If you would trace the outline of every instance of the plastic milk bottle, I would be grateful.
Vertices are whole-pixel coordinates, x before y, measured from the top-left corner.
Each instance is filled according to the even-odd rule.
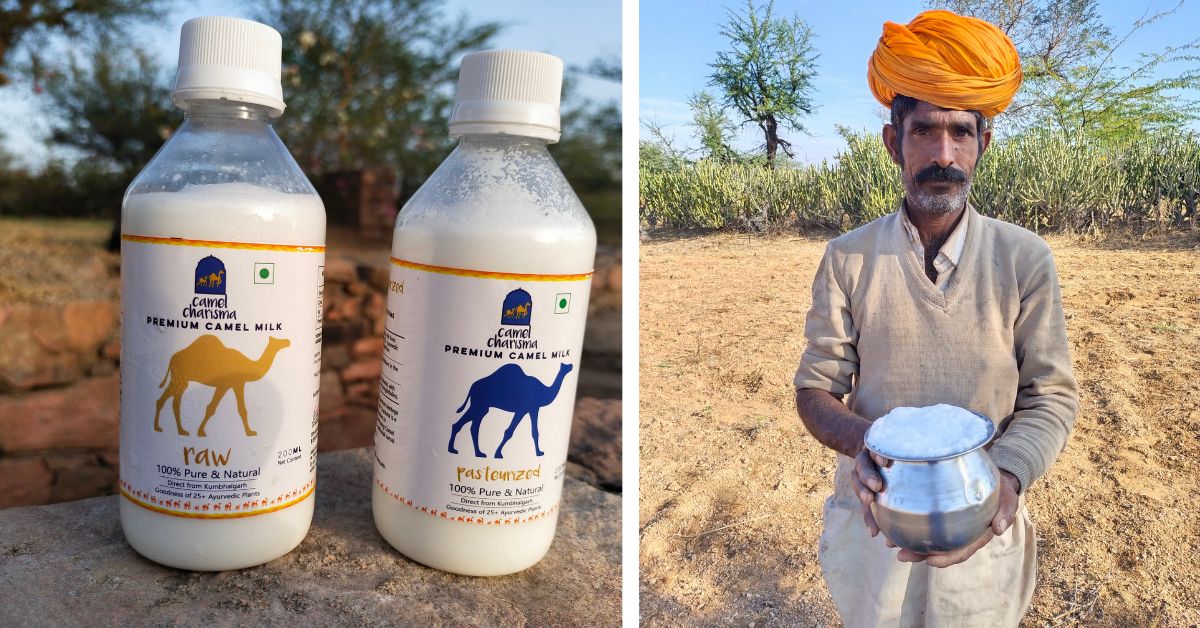
[[[136,551],[153,561],[183,569],[220,570],[250,567],[276,558],[295,548],[307,533],[313,514],[325,229],[325,207],[273,129],[270,121],[284,111],[280,79],[281,35],[266,25],[240,19],[206,16],[183,24],[174,103],[186,112],[184,123],[131,184],[125,196],[122,218],[122,322],[120,457],[120,513],[125,536]]]
[[[559,105],[563,64],[556,56],[524,51],[488,51],[467,55],[462,62],[449,132],[461,142],[401,210],[395,227],[375,452],[373,511],[378,530],[391,545],[418,562],[454,573],[483,576],[508,574],[530,567],[544,556],[553,540],[559,509],[595,252],[595,231],[591,220],[546,148],[560,137]]]

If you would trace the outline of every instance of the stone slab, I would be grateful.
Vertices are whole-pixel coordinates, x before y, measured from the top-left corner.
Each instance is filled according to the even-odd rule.
[[[579,464],[595,474],[597,482],[602,488],[620,491],[622,487],[621,455],[622,403],[620,399],[603,399],[584,397],[576,401],[574,420],[570,436],[569,460]]]
[[[138,556],[125,542],[119,525],[117,496],[0,511],[0,626],[110,625],[199,626],[564,625],[620,625],[620,496],[607,493],[576,479],[584,470],[569,466],[556,539],[545,559],[522,573],[496,578],[474,578],[451,575],[416,564],[393,550],[377,533],[370,514],[371,452],[370,448],[321,455],[318,464],[318,503],[310,533],[296,550],[270,563],[245,570],[215,573],[186,572],[160,566]]]

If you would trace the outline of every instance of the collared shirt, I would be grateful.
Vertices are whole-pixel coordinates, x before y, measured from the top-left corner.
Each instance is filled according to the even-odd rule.
[[[956,269],[962,254],[967,230],[967,224],[970,212],[964,211],[957,225],[947,238],[933,262],[934,268],[938,274],[935,285],[940,291],[945,291],[952,273]],[[922,268],[925,268],[925,248],[922,243],[918,229],[910,221],[907,216],[907,208],[903,206],[900,212],[901,223],[910,240],[913,249],[916,254]]]

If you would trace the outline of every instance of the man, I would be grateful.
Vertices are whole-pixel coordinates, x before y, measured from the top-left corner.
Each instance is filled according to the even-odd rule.
[[[1063,449],[1078,407],[1056,271],[1049,246],[1037,236],[1016,226],[979,215],[967,200],[976,166],[992,139],[988,120],[1008,106],[1021,81],[1019,58],[1010,40],[992,24],[944,11],[928,11],[905,26],[888,23],[867,68],[871,92],[892,112],[882,136],[893,161],[900,167],[905,193],[898,211],[830,241],[817,272],[805,332],[808,342],[794,381],[798,414],[813,437],[839,453],[833,495],[826,501],[819,557],[832,596],[847,626],[1016,626],[1029,605],[1035,580],[1035,534],[1024,505],[1024,495]],[[921,407],[945,403],[976,411],[997,421],[997,436],[988,452],[1001,473],[999,509],[983,537],[960,551],[928,556],[898,549],[880,534],[869,507],[883,484],[876,466],[891,463],[864,450],[864,434],[874,420],[899,406]]]

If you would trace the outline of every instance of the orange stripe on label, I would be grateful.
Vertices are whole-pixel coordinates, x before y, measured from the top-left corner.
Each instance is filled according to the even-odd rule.
[[[505,273],[429,265],[413,262],[392,257],[390,262],[397,266],[429,272],[469,277],[493,279],[552,282],[580,281],[590,278],[593,273],[557,275],[543,274]]]
[[[123,486],[120,490],[120,494],[133,503],[149,510],[168,515],[186,518],[209,519],[226,519],[250,517],[283,510],[300,502],[312,495],[315,490],[315,483],[304,494],[290,501],[252,512],[215,512],[211,513],[199,512],[181,512],[168,509],[148,503],[130,494]]]
[[[178,238],[167,238],[122,234],[122,241],[181,246],[254,250],[282,251],[295,252],[324,252],[326,247],[319,246],[288,245],[197,240]]]

